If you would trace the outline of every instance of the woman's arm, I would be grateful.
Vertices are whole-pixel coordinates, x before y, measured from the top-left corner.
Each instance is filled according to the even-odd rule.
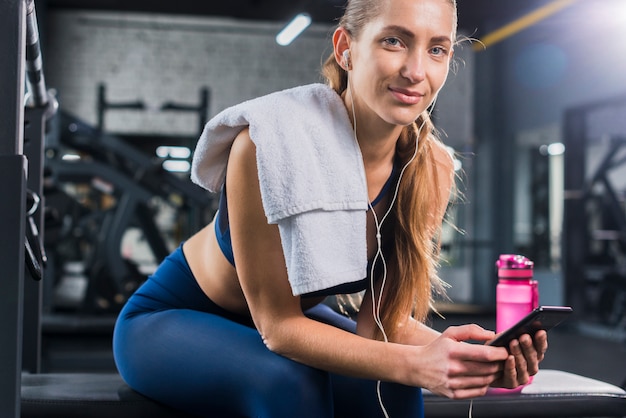
[[[427,346],[412,346],[371,340],[310,319],[303,315],[299,297],[293,297],[289,284],[277,225],[268,225],[262,206],[259,187],[254,144],[250,141],[248,131],[243,131],[236,139],[231,150],[226,181],[229,195],[229,214],[233,247],[239,279],[254,322],[268,348],[274,352],[310,366],[337,373],[369,379],[390,381],[427,388],[442,395],[457,398],[482,395],[498,375],[502,361],[508,354],[501,348],[476,346],[458,341],[484,337],[478,327],[461,327]]]
[[[391,338],[391,342],[407,345],[421,346],[429,344],[439,337],[441,333],[409,316],[404,324],[401,324],[396,334],[395,339]],[[373,338],[376,333],[377,324],[374,318],[374,311],[372,302],[371,291],[367,290],[363,297],[357,317],[357,334],[367,338]],[[375,283],[376,287],[376,294],[378,295],[380,291],[380,279]],[[388,266],[390,273],[393,271],[392,266]]]
[[[398,374],[399,366],[393,363],[404,354],[399,352],[391,356],[391,348],[374,341],[369,341],[307,318],[302,312],[300,298],[293,296],[288,280],[278,227],[267,223],[262,205],[259,187],[254,144],[250,141],[248,131],[243,131],[235,140],[230,154],[227,173],[228,206],[233,250],[238,277],[254,322],[268,348],[272,351],[311,366],[362,377],[379,376],[387,380],[403,380]],[[347,356],[350,347],[370,346],[367,350],[359,349]]]

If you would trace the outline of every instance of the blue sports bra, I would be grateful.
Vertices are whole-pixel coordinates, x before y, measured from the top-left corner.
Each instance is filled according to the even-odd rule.
[[[235,266],[227,207],[227,201],[226,186],[224,185],[221,191],[218,210],[215,216],[215,231],[218,244],[222,252],[231,265]],[[326,296],[338,294],[346,294],[355,293],[366,289],[370,279],[367,277],[359,281],[347,283],[303,295],[303,297]],[[397,177],[396,168],[395,163],[392,172],[379,194],[371,203],[371,207],[376,206],[385,196],[393,184],[395,184]]]

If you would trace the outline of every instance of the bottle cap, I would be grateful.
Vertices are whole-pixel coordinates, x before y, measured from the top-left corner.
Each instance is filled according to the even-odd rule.
[[[522,255],[506,254],[501,254],[496,264],[500,277],[520,278],[524,278],[532,274],[534,263],[530,260]]]

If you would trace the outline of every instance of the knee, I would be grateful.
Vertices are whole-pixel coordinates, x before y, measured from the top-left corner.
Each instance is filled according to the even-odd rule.
[[[328,373],[281,357],[279,361],[266,367],[262,367],[259,373],[264,373],[257,387],[257,394],[254,409],[257,416],[276,417],[287,417],[292,416],[317,418],[333,416],[333,401],[331,380]]]

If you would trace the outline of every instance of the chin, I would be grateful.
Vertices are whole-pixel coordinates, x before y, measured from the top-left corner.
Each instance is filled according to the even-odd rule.
[[[421,105],[414,107],[407,107],[397,108],[393,111],[388,113],[384,119],[388,123],[395,125],[401,126],[405,126],[409,125],[417,120],[424,110]]]
[[[411,114],[406,116],[404,115],[400,116],[396,115],[395,117],[393,116],[386,119],[387,123],[398,126],[406,126],[410,125],[415,122],[421,113],[417,113],[411,112]]]

